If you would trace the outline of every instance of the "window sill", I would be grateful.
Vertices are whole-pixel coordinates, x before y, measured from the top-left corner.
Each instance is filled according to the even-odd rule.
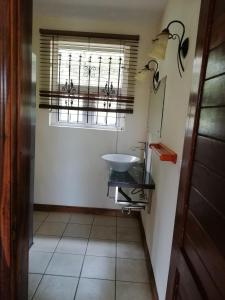
[[[72,129],[85,129],[92,130],[107,131],[120,132],[125,131],[125,128],[118,128],[107,126],[97,126],[89,125],[91,126],[80,124],[81,125],[77,124],[73,125],[69,124],[57,123],[52,123],[48,125],[51,127],[67,128]]]

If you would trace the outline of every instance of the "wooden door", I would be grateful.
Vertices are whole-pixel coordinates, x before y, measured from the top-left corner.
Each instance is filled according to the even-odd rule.
[[[197,42],[196,58],[194,64],[194,77],[192,93],[190,99],[188,122],[185,141],[177,210],[170,269],[167,292],[167,299],[197,300],[202,299],[219,300],[225,299],[225,0],[202,1],[201,12]]]
[[[32,12],[32,1],[28,0],[0,0],[0,101],[0,299],[5,300],[27,300],[27,294],[28,260],[29,236],[29,217],[32,206],[30,194],[32,194],[30,189],[32,176],[30,172],[31,158],[33,149],[31,139],[32,110],[36,109],[31,103],[31,62]]]

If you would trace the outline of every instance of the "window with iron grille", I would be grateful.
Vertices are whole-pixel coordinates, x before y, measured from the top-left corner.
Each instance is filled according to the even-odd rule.
[[[70,32],[40,29],[40,74],[39,89],[40,100],[39,107],[43,109],[49,109],[49,115],[50,125],[59,126],[98,128],[119,129],[123,129],[125,124],[125,118],[126,114],[132,114],[133,110],[135,87],[135,80],[137,60],[139,36],[80,32]]]

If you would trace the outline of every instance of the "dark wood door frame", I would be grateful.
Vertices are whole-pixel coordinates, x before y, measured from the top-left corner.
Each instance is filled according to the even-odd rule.
[[[177,268],[178,262],[182,260],[181,253],[186,225],[186,217],[188,209],[188,200],[189,202],[191,180],[193,163],[195,152],[199,123],[201,103],[206,72],[209,50],[213,20],[213,16],[216,0],[202,0],[201,5],[197,43],[194,64],[193,80],[190,98],[185,137],[181,172],[178,195],[178,199],[175,223],[172,249],[166,299],[168,300],[177,299],[177,293],[179,276],[176,270]],[[211,299],[208,293],[205,297],[201,294],[202,299]],[[195,279],[199,286],[200,291],[201,289],[201,285],[197,277]],[[193,296],[191,299],[195,299]]]
[[[31,49],[32,27],[32,1],[28,0],[0,0],[0,18],[1,22],[0,29],[0,299],[5,300],[27,300],[28,272],[28,256],[29,234],[28,210],[30,206],[30,172],[31,140],[30,135],[31,105]]]
[[[13,177],[12,173],[11,156],[11,147],[15,142],[15,137],[11,135],[11,128],[12,110],[13,112],[12,104],[10,100],[11,97],[16,97],[16,92],[12,87],[13,83],[16,79],[15,74],[17,73],[16,66],[13,73],[12,71],[12,67],[15,63],[13,39],[13,34],[11,26],[15,21],[16,15],[14,11],[12,11],[12,1],[0,1],[0,16],[1,22],[0,31],[0,71],[1,69],[0,78],[0,132],[1,130],[0,141],[0,193],[1,198],[0,207],[0,231],[1,240],[0,249],[0,274],[1,278],[0,283],[0,299],[13,299],[14,292],[12,288],[13,273],[12,270],[13,263],[12,248],[12,225],[11,202],[11,195],[12,191],[11,186],[11,182]]]

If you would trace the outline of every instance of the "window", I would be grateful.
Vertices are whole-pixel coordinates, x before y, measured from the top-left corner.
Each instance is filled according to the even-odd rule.
[[[105,128],[112,129],[124,129],[125,114],[133,112],[134,94],[134,88],[137,58],[138,40],[138,36],[127,36],[70,32],[63,32],[41,29],[40,58],[40,108],[46,108],[50,110],[49,116],[51,125],[58,126]]]

